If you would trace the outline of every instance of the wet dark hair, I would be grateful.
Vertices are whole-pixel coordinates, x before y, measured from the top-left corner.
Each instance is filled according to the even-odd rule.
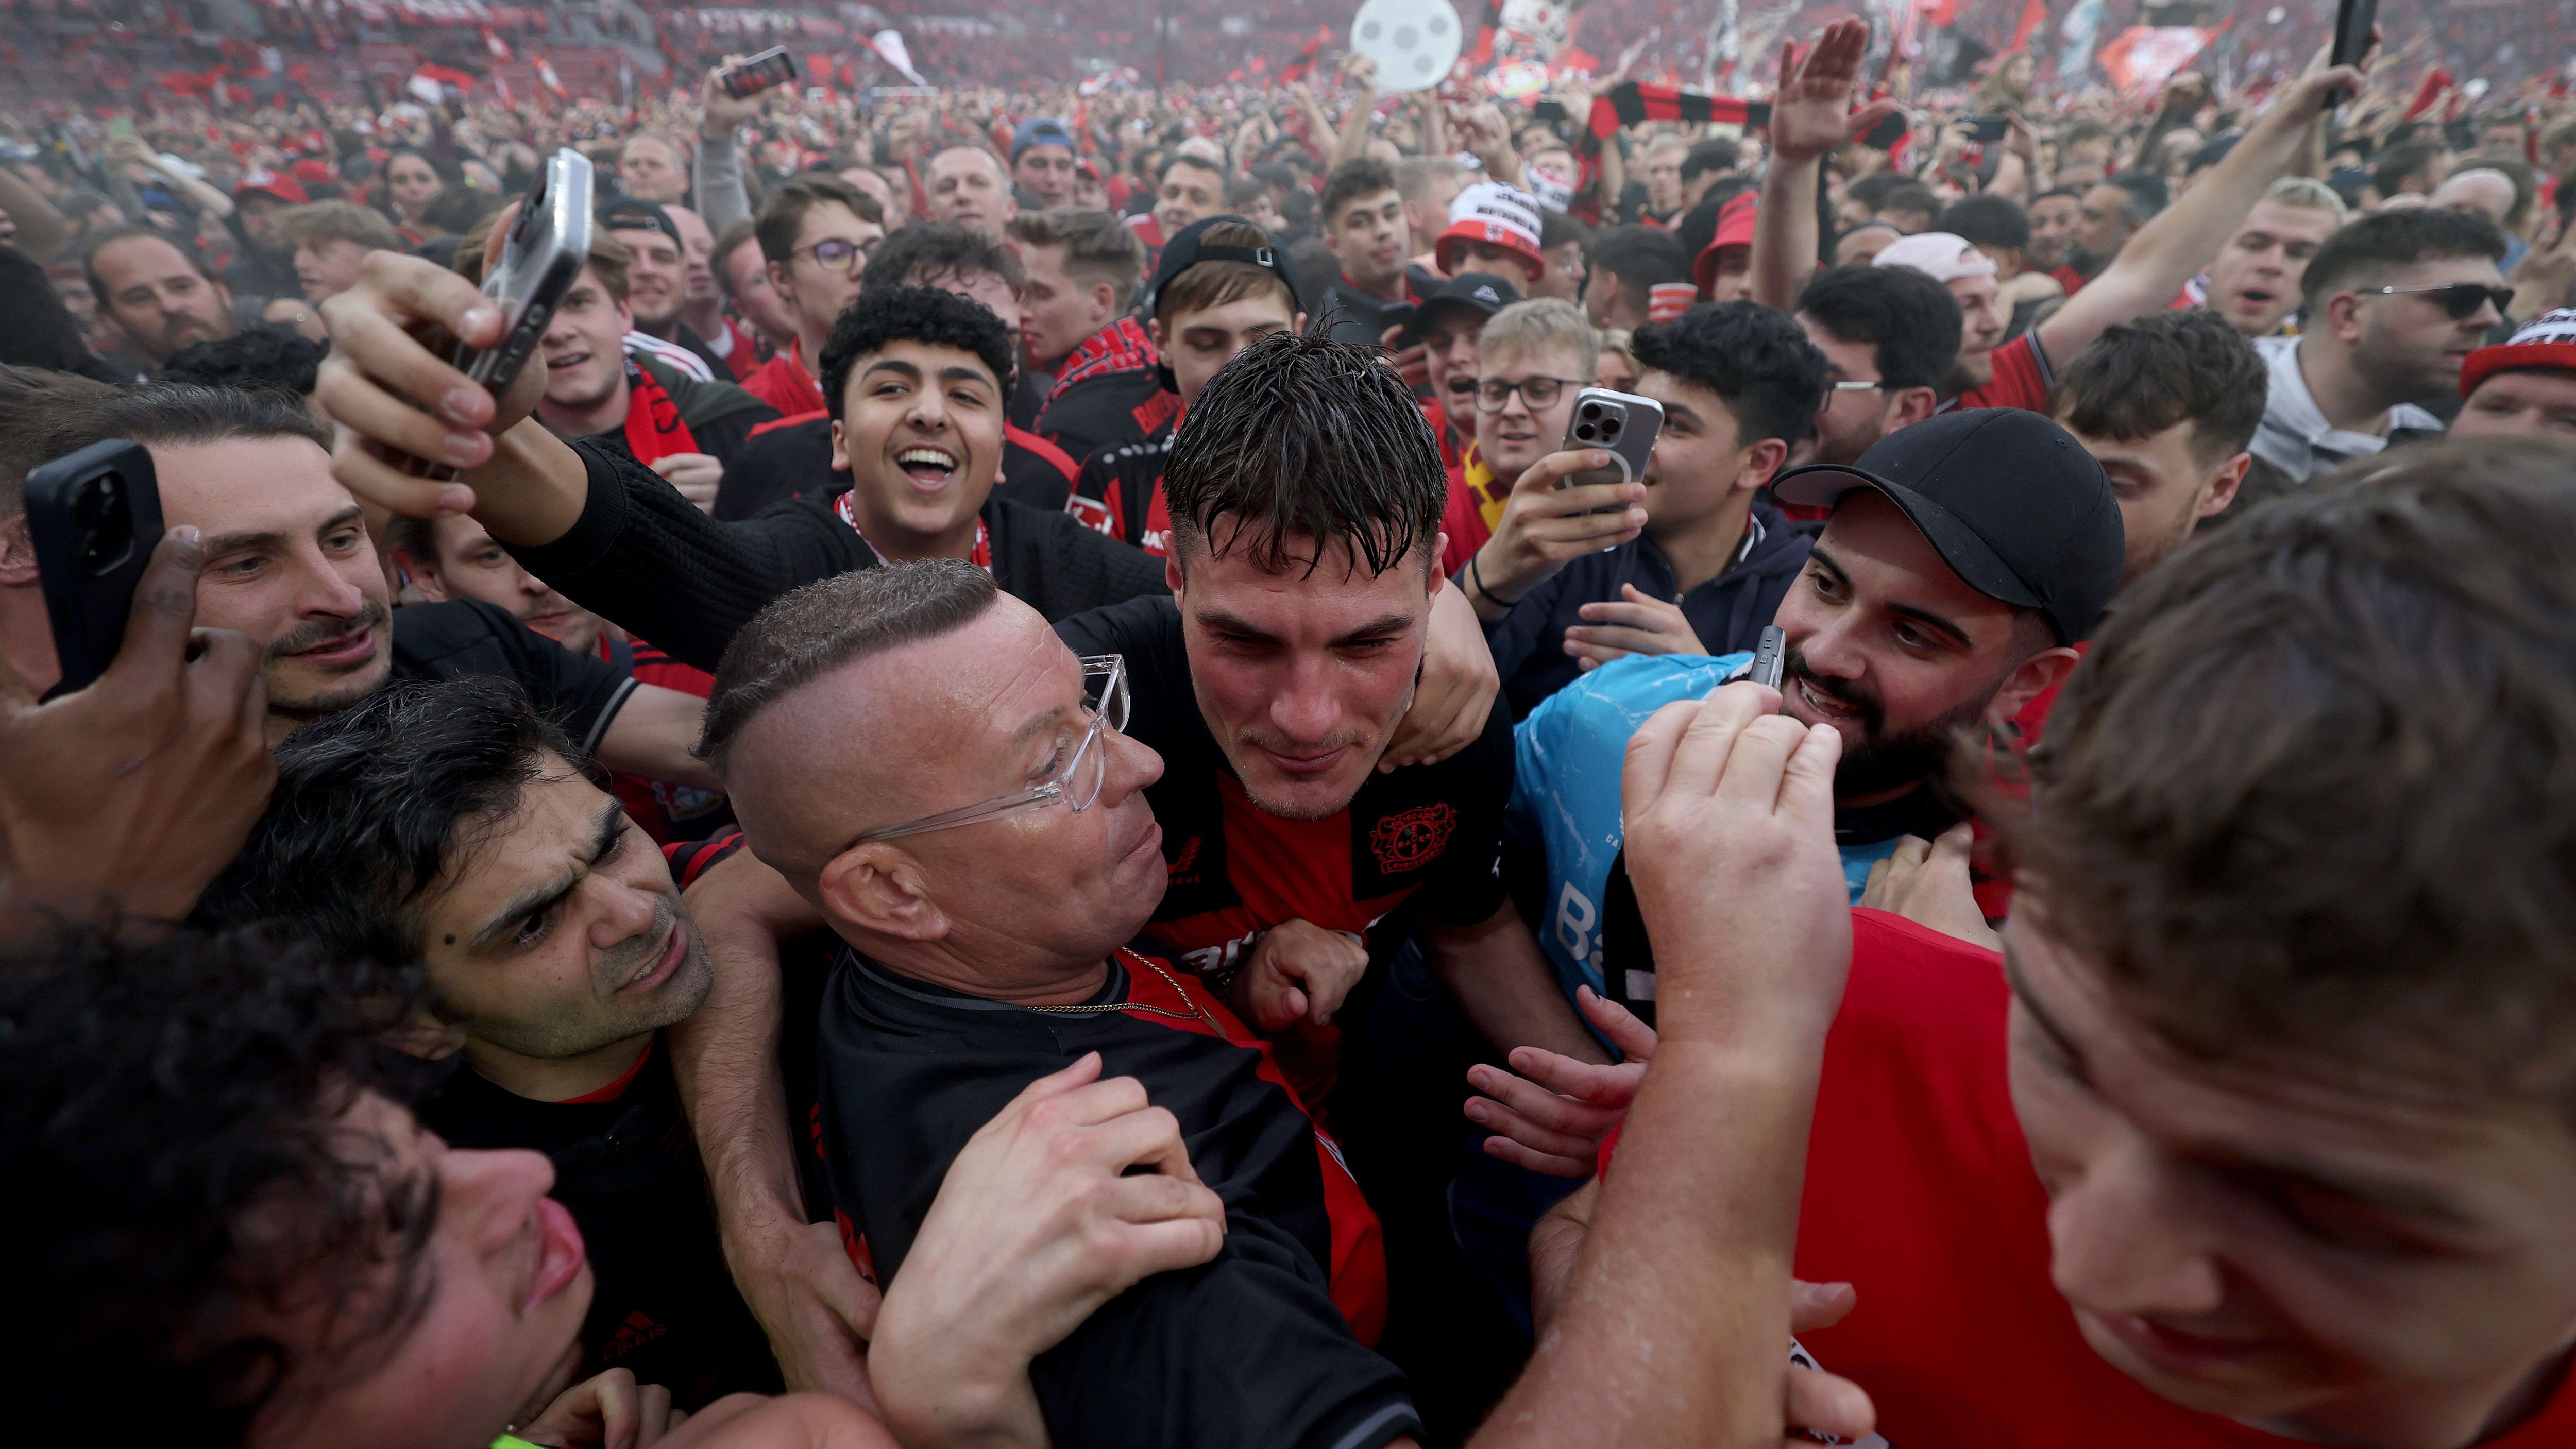
[[[340,1122],[362,1091],[411,1102],[442,1072],[384,1045],[426,998],[418,973],[345,960],[266,932],[96,926],[17,944],[0,963],[0,1179],[0,1230],[21,1255],[0,1319],[0,1352],[12,1367],[12,1432],[34,1443],[97,1437],[102,1406],[113,1406],[115,1437],[156,1444],[237,1444],[295,1374],[345,1379],[373,1371],[416,1321],[434,1289],[425,1256],[439,1217],[436,1180],[390,1173],[378,1145]],[[325,1309],[340,1347],[328,1364],[250,1325],[288,1303]]]
[[[2032,813],[2006,830],[2053,933],[2098,963],[2125,1009],[2187,1059],[2349,1074],[2354,1062],[2468,1091],[2576,1106],[2576,744],[2576,465],[2565,450],[2529,440],[2413,445],[2359,461],[2183,550],[2120,595],[2067,686],[2032,761]]]
[[[464,829],[471,821],[503,822],[551,756],[577,762],[580,753],[511,681],[481,677],[392,683],[352,706],[302,726],[275,750],[278,777],[267,808],[234,864],[209,889],[199,909],[205,919],[228,924],[274,921],[342,957],[413,964],[426,950],[419,908],[449,859],[482,843]]]
[[[1013,337],[995,313],[968,298],[933,286],[882,285],[866,288],[839,314],[819,359],[819,378],[829,414],[836,421],[844,415],[846,381],[858,360],[900,340],[949,347],[974,354],[993,374],[997,387],[1007,389],[1014,374]]]
[[[1174,438],[1163,483],[1174,528],[1174,553],[1185,565],[1193,550],[1227,553],[1240,541],[1256,568],[1280,572],[1302,562],[1288,551],[1300,539],[1314,542],[1320,562],[1321,544],[1342,540],[1371,574],[1382,574],[1420,547],[1428,558],[1446,504],[1446,476],[1431,429],[1402,380],[1375,349],[1280,331],[1244,349],[1211,379]]]

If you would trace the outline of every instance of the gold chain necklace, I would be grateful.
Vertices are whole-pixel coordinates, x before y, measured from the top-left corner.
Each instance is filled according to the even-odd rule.
[[[1060,1006],[1021,1006],[1022,1010],[1045,1014],[1082,1016],[1122,1012],[1143,1012],[1183,1021],[1197,1021],[1205,1024],[1220,1040],[1230,1040],[1221,1026],[1192,1000],[1176,978],[1159,962],[1139,955],[1122,947],[1114,954],[1140,962],[1162,979],[1192,1009],[1187,1013],[1147,1004],[1131,1002]]]

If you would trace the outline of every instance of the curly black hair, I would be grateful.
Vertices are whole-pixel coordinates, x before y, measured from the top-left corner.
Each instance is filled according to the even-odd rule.
[[[11,1367],[13,1432],[36,1442],[96,1436],[103,1404],[134,1443],[233,1445],[299,1369],[362,1374],[388,1353],[424,1306],[431,1285],[424,1256],[437,1220],[435,1182],[390,1174],[379,1150],[340,1121],[362,1091],[412,1102],[439,1071],[385,1044],[424,999],[417,972],[353,964],[257,931],[132,930],[94,926],[19,945],[0,961],[0,1182],[0,1231],[18,1255],[13,1288],[0,1312],[0,1354]],[[324,1366],[253,1324],[288,1299],[326,1304],[350,1347]]]
[[[894,342],[905,341],[953,348],[974,354],[990,370],[998,390],[1008,388],[1014,375],[1013,337],[995,313],[968,298],[938,288],[901,285],[865,288],[835,321],[820,358],[819,376],[829,415],[835,420],[843,418],[846,382],[857,360]]]
[[[1677,319],[1636,328],[1631,351],[1641,368],[1667,373],[1717,394],[1737,421],[1739,446],[1767,439],[1796,440],[1812,426],[1825,396],[1828,361],[1789,315],[1747,300],[1693,308]]]
[[[459,834],[469,822],[502,820],[551,756],[572,761],[579,752],[551,722],[533,710],[516,684],[495,677],[394,683],[355,705],[300,728],[276,749],[278,778],[266,811],[232,866],[209,888],[199,907],[200,919],[235,924],[274,920],[342,956],[410,963],[424,956],[419,906],[450,858],[480,843]]]
[[[1372,574],[1381,574],[1438,536],[1446,501],[1446,476],[1431,429],[1409,391],[1378,349],[1282,331],[1247,346],[1209,382],[1173,440],[1163,486],[1185,568],[1189,549],[1228,550],[1240,539],[1256,567],[1279,572],[1298,560],[1288,551],[1295,540],[1344,541]],[[1213,538],[1210,531],[1220,518],[1231,520],[1224,538]]]
[[[300,400],[313,392],[327,348],[290,331],[264,326],[244,327],[231,337],[194,343],[171,355],[155,380],[286,393]]]

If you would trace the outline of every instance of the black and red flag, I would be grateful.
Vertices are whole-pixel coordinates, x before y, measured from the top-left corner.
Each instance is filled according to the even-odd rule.
[[[1318,32],[1299,50],[1297,57],[1281,69],[1277,78],[1278,84],[1285,85],[1302,80],[1314,70],[1321,50],[1329,42],[1330,30],[1320,26]]]
[[[1579,196],[1589,190],[1599,170],[1599,147],[1621,128],[1656,121],[1719,123],[1751,128],[1767,127],[1771,112],[1771,103],[1702,94],[1671,87],[1628,81],[1595,98],[1579,146],[1582,175],[1575,190]]]

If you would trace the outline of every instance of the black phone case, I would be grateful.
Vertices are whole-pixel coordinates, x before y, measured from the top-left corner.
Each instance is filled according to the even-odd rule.
[[[62,676],[53,695],[85,688],[105,672],[121,647],[137,586],[164,531],[155,471],[149,453],[141,444],[109,439],[30,471],[25,488],[29,529]],[[109,497],[108,479],[120,480]]]

